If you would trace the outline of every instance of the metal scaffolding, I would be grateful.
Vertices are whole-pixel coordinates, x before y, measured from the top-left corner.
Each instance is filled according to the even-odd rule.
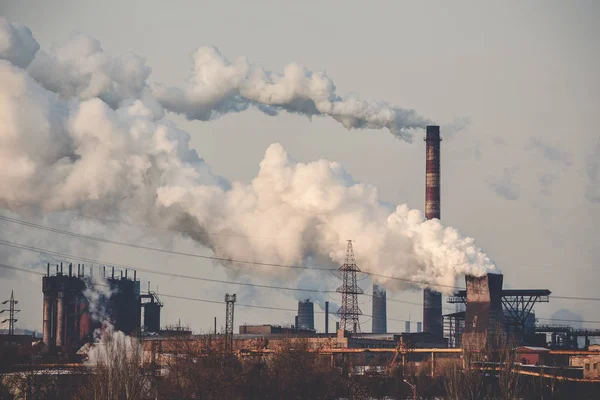
[[[526,329],[526,323],[536,303],[549,302],[549,297],[552,291],[545,289],[510,289],[502,291],[502,303],[505,314],[510,326],[517,330],[518,332],[525,333]],[[446,300],[449,303],[462,303],[466,304],[466,290],[460,290]]]

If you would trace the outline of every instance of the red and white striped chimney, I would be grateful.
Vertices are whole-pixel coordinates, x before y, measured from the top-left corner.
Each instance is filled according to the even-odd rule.
[[[426,192],[425,213],[426,219],[440,218],[440,145],[441,139],[439,126],[427,126],[425,139],[426,145]],[[438,337],[443,337],[442,304],[441,293],[431,289],[425,289],[423,295],[423,330]]]

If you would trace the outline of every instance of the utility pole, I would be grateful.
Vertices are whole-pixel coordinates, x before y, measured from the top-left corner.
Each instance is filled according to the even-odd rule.
[[[359,317],[362,313],[358,304],[358,295],[364,292],[357,286],[357,272],[361,272],[356,264],[351,240],[347,240],[347,249],[345,261],[343,265],[338,270],[342,272],[342,285],[336,291],[342,294],[342,304],[337,313],[341,320],[340,327],[345,331],[349,331],[353,333],[360,333],[360,328]]]
[[[0,310],[0,314],[5,312],[9,312],[9,318],[1,321],[3,323],[9,322],[8,335],[14,335],[14,324],[18,320],[14,318],[16,313],[21,311],[19,310],[15,310],[15,306],[19,302],[14,300],[14,294],[11,290],[11,296],[10,300],[3,301],[2,304],[6,304],[9,303],[9,309]]]
[[[234,304],[236,301],[236,294],[231,295],[227,293],[225,296],[226,308],[226,318],[225,341],[225,346],[226,352],[231,353],[233,349],[233,336],[234,314]]]

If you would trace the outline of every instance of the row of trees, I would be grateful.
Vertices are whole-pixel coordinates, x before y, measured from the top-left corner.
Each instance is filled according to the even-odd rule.
[[[435,376],[431,376],[431,361],[424,360],[419,363],[390,363],[390,359],[361,360],[360,364],[387,365],[384,372],[357,374],[352,363],[357,361],[355,357],[319,355],[311,351],[309,341],[293,338],[283,342],[278,351],[269,355],[238,357],[227,354],[223,340],[214,338],[202,342],[177,339],[169,342],[169,349],[148,345],[146,351],[133,339],[120,335],[110,335],[90,354],[89,369],[83,373],[68,371],[44,373],[34,365],[29,369],[0,376],[0,399],[75,399],[88,400],[206,399],[328,399],[413,398],[413,393],[419,399],[474,399],[559,398],[597,398],[598,386],[561,382],[556,379],[525,378],[517,372],[518,366],[515,353],[502,337],[485,351],[464,351],[462,358],[436,359]]]

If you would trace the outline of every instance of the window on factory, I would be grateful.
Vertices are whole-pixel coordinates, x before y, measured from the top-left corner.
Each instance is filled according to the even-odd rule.
[[[590,369],[590,364],[585,364],[585,370],[589,371]]]
[[[596,370],[597,369],[598,363],[594,363],[593,365],[593,369]]]

